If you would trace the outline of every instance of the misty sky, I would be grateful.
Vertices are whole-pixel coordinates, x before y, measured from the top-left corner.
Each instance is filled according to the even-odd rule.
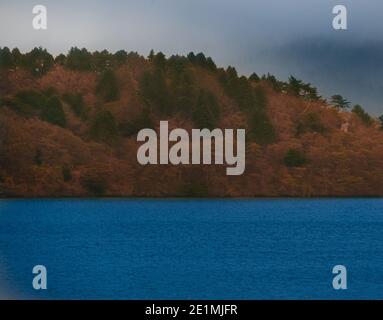
[[[292,74],[314,84],[325,97],[338,93],[342,94],[354,103],[361,103],[374,115],[383,114],[383,0],[231,0],[125,0],[111,1],[101,0],[53,1],[27,0],[9,1],[0,0],[0,46],[18,47],[24,52],[36,46],[44,47],[54,54],[68,51],[71,46],[85,47],[92,51],[102,49],[136,51],[146,56],[151,49],[169,54],[185,54],[190,51],[203,52],[212,57],[219,66],[233,65],[242,73],[248,75],[254,71],[260,74],[270,72],[285,80]],[[348,31],[336,31],[332,29],[332,8],[339,3],[348,7]],[[48,10],[48,31],[37,31],[32,28],[32,7],[37,4],[44,4]]]

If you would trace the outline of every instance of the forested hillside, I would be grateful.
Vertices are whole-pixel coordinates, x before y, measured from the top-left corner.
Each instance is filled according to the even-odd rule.
[[[194,196],[198,197],[317,196],[383,196],[383,116],[380,120],[372,117],[359,105],[352,106],[344,97],[336,94],[328,100],[321,97],[314,86],[291,76],[287,82],[280,81],[270,74],[259,76],[255,73],[248,77],[238,75],[234,67],[220,68],[203,53],[166,57],[161,53],[151,52],[147,58],[133,52],[119,51],[113,54],[106,51],[92,53],[84,49],[73,48],[65,55],[55,57],[39,47],[24,55],[17,49],[1,48],[0,53],[0,197],[127,196]],[[137,163],[137,132],[144,127],[158,130],[160,120],[168,120],[171,128],[223,128],[246,128],[246,171],[241,177],[225,176],[225,166],[188,165],[184,166],[161,165],[142,166]]]

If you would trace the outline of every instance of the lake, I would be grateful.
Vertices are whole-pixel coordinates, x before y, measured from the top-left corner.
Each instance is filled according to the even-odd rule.
[[[331,199],[191,200],[135,200],[117,199],[75,200],[71,199],[55,200],[0,200],[0,297],[11,298],[56,299],[383,299],[383,199]],[[48,290],[37,291],[32,288],[32,268],[36,265],[45,265],[48,273]],[[348,270],[348,290],[334,290],[332,286],[332,267],[343,264]]]

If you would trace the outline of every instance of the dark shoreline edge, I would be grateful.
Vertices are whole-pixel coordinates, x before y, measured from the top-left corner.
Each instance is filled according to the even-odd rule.
[[[43,196],[41,197],[0,197],[0,201],[15,200],[83,200],[149,200],[192,200],[190,201],[196,200],[200,201],[219,200],[227,201],[234,200],[347,200],[370,199],[383,200],[383,196],[322,196],[304,197],[282,196],[276,196],[242,197],[179,197],[175,196],[157,197],[152,196],[148,197],[132,196],[113,196],[93,197],[89,196],[85,197],[68,196],[58,197],[47,197]]]

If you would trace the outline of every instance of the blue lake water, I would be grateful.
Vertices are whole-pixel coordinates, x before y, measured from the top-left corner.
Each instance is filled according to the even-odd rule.
[[[340,199],[300,200],[296,199],[234,200],[64,200],[0,200],[0,296],[9,298],[68,299],[383,299],[383,199]],[[45,265],[48,271],[48,291],[35,291],[32,287],[32,268],[36,265]],[[338,264],[346,266],[348,273],[348,290],[335,291],[332,286],[332,268]]]

